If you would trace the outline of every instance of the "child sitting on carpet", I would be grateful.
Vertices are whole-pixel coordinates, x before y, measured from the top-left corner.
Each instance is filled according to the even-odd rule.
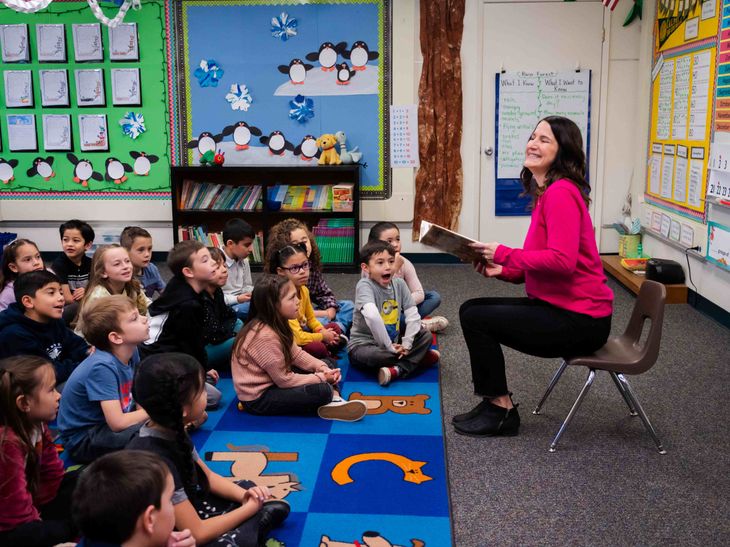
[[[429,366],[438,362],[439,352],[430,349],[432,336],[421,324],[420,317],[404,280],[393,276],[396,251],[387,243],[377,240],[367,243],[360,251],[362,271],[368,275],[357,282],[354,319],[348,349],[351,363],[355,366],[370,369],[378,369],[378,383],[384,387],[397,378],[404,378],[420,367]]]
[[[134,226],[129,226],[124,228],[120,236],[120,244],[128,251],[130,259],[134,268],[134,274],[136,278],[140,283],[147,297],[152,298],[156,292],[161,295],[166,285],[162,278],[158,268],[155,264],[151,262],[153,244],[151,234],[146,230],[140,227]]]
[[[50,434],[46,423],[56,418],[60,396],[55,388],[56,378],[53,366],[47,359],[35,356],[17,356],[0,361],[0,478],[0,545],[44,546],[73,541],[77,534],[71,520],[70,501],[76,478],[75,472],[64,475],[64,468]]]
[[[310,271],[310,263],[306,254],[306,248],[301,245],[291,245],[287,244],[283,247],[279,247],[270,242],[268,248],[268,258],[267,262],[270,274],[277,274],[290,280],[298,291],[299,308],[297,316],[288,322],[294,334],[294,342],[316,358],[323,359],[332,357],[339,346],[347,340],[342,334],[342,328],[336,323],[329,323],[323,326],[317,319],[310,299],[310,294],[306,285]]]
[[[294,341],[294,336],[289,323],[299,315],[298,291],[288,279],[282,276],[265,275],[258,280],[252,294],[249,321],[238,335],[233,349],[232,372],[235,387],[239,401],[239,409],[258,415],[312,414],[316,411],[321,418],[345,421],[356,421],[363,417],[368,409],[362,401],[343,401],[336,387],[341,375],[340,369],[330,369],[326,364],[303,351]]]
[[[222,287],[226,285],[228,278],[228,269],[226,263],[226,256],[221,249],[214,247],[208,247],[211,257],[217,266],[217,276],[207,284],[206,289],[201,292],[201,296],[204,312],[203,334],[206,342],[206,352],[208,359],[208,366],[217,369],[230,369],[231,353],[236,333],[242,328],[243,324],[237,317],[236,311],[225,303]]]
[[[133,398],[146,410],[151,418],[129,444],[127,448],[151,451],[162,457],[168,465],[173,476],[175,492],[173,498],[176,529],[190,529],[198,545],[213,543],[230,546],[249,547],[262,545],[271,529],[283,522],[289,514],[289,503],[273,499],[267,487],[244,481],[233,482],[210,470],[199,456],[185,428],[201,419],[206,407],[205,372],[199,362],[190,355],[179,353],[163,353],[149,356],[142,361],[134,381]]]
[[[315,314],[321,321],[338,323],[343,333],[347,334],[351,328],[354,304],[349,300],[337,300],[334,294],[323,277],[320,252],[314,237],[305,224],[297,219],[290,218],[280,222],[271,229],[268,242],[280,248],[288,244],[299,244],[304,246],[310,263],[309,277],[306,284],[309,291]]]
[[[39,251],[35,243],[27,239],[17,239],[5,246],[2,256],[2,270],[0,274],[0,311],[5,310],[11,304],[16,302],[14,291],[14,281],[20,274],[44,269],[44,263]]]
[[[396,224],[389,222],[378,222],[370,230],[367,242],[380,240],[390,244],[396,252],[393,276],[404,279],[410,291],[413,302],[417,307],[423,325],[432,332],[439,332],[448,326],[448,320],[442,316],[436,316],[428,317],[437,309],[441,302],[441,297],[437,291],[424,291],[415,269],[411,261],[401,255],[401,248],[400,231]]]

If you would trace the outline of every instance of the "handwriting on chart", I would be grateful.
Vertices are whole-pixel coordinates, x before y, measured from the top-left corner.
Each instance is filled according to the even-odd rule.
[[[499,95],[497,133],[497,178],[518,178],[523,165],[526,144],[531,133],[540,119],[552,115],[564,116],[574,121],[582,132],[585,150],[587,134],[589,107],[590,71],[566,72],[503,73],[499,75]]]

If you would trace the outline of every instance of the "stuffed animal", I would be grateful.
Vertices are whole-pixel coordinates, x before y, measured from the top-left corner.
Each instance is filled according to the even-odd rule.
[[[344,132],[339,131],[334,134],[337,140],[340,148],[340,157],[343,164],[351,164],[358,163],[362,157],[362,152],[359,152],[359,147],[356,147],[348,151],[346,148],[346,136]]]
[[[318,161],[318,165],[340,165],[342,162],[335,147],[338,142],[333,134],[323,134],[316,141],[317,146],[322,149],[322,153]]]

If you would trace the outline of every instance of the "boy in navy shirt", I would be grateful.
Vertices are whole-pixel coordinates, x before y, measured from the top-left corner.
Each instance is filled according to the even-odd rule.
[[[166,285],[161,276],[159,270],[155,264],[151,262],[153,245],[152,238],[149,232],[141,227],[133,226],[127,226],[122,232],[120,238],[120,244],[128,251],[134,270],[134,275],[140,282],[148,298],[152,298],[155,292],[162,293]]]
[[[59,229],[63,253],[52,264],[50,269],[57,275],[60,281],[66,305],[63,318],[68,323],[72,322],[78,312],[78,304],[84,296],[86,287],[88,283],[91,270],[91,258],[86,255],[93,243],[95,236],[93,228],[86,222],[77,219],[73,219],[62,224]]]
[[[146,315],[140,315],[133,301],[122,295],[113,295],[90,302],[83,310],[83,334],[96,348],[95,352],[87,358],[73,371],[66,384],[58,416],[58,423],[63,444],[77,463],[88,463],[106,453],[123,448],[148,417],[144,410],[136,409],[130,393],[135,370],[140,359],[137,346],[149,337],[149,328]]]

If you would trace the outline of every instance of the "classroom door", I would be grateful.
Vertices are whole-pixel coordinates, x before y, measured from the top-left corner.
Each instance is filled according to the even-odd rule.
[[[479,240],[484,241],[497,241],[509,246],[521,246],[529,224],[529,217],[495,217],[495,75],[502,70],[509,72],[526,71],[550,71],[591,70],[591,96],[589,173],[593,196],[601,195],[600,181],[596,175],[600,93],[602,88],[601,75],[604,7],[601,2],[512,2],[483,4],[483,24],[482,141],[479,228]],[[595,198],[591,207],[591,215],[596,223]]]

